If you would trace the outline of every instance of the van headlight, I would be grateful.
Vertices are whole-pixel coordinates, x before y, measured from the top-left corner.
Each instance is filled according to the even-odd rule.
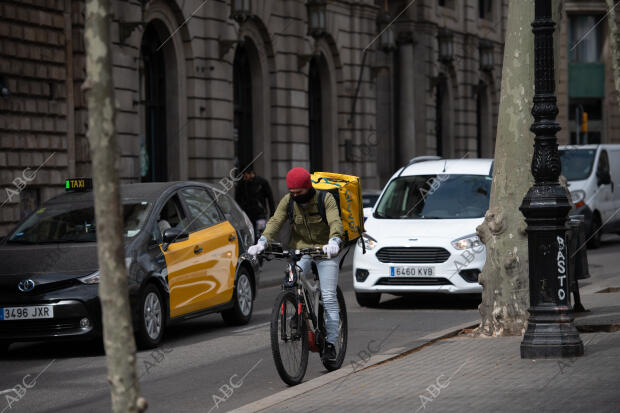
[[[377,244],[377,240],[365,233],[364,232],[358,241],[358,245],[361,249],[362,245],[363,241],[367,250],[371,250],[375,248]]]
[[[583,206],[585,203],[585,191],[581,190],[570,191],[571,195],[571,198],[572,202],[577,208]]]
[[[481,244],[479,237],[475,234],[471,234],[464,237],[459,238],[450,242],[455,249],[462,250],[479,247]]]

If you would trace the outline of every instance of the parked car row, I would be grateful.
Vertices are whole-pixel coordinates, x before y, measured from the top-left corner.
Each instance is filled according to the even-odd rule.
[[[169,322],[219,312],[227,324],[238,325],[250,322],[259,283],[259,263],[245,251],[254,243],[253,224],[230,196],[207,184],[195,182],[171,182],[121,185],[121,198],[124,223],[123,243],[125,250],[134,331],[141,347],[154,347],[160,343]],[[358,303],[363,306],[376,306],[384,293],[398,295],[417,293],[477,294],[483,292],[478,277],[485,263],[486,252],[475,232],[489,206],[493,165],[493,159],[445,159],[426,155],[412,159],[392,176],[383,190],[364,191],[363,198],[366,231],[354,247],[352,281]],[[48,201],[21,222],[0,244],[0,351],[6,351],[12,342],[97,337],[101,335],[101,312],[98,288],[100,277],[97,254],[94,202],[89,179],[71,179],[66,182],[67,192]],[[576,213],[585,215],[590,246],[598,247],[602,232],[620,232],[620,191],[614,187],[620,180],[620,145],[560,146],[562,170],[567,179]]]
[[[605,144],[599,145],[559,146],[562,165],[562,172],[567,180],[573,203],[576,209],[576,214],[584,215],[589,241],[589,246],[593,248],[599,247],[601,242],[601,235],[605,233],[620,233],[620,189],[616,188],[615,184],[620,182],[620,144]]]
[[[482,288],[477,279],[486,261],[486,251],[476,234],[476,227],[482,223],[489,205],[493,163],[492,159],[471,159],[449,160],[431,156],[416,157],[392,176],[372,207],[365,208],[365,233],[356,246],[353,264],[353,283],[358,303],[363,306],[373,306],[378,304],[383,293],[399,295],[425,292],[459,294],[481,293]],[[620,233],[620,192],[614,185],[620,182],[620,145],[605,145],[559,146],[563,174],[567,180],[574,207],[570,214],[584,215],[590,247],[599,247],[603,233]]]
[[[124,225],[123,242],[129,279],[129,291],[134,327],[139,344],[143,347],[155,347],[161,342],[167,323],[218,311],[227,323],[235,325],[244,324],[250,320],[259,281],[258,263],[245,252],[254,240],[253,227],[247,216],[228,195],[207,184],[192,182],[122,184],[121,197]],[[18,225],[0,245],[0,332],[0,349],[5,351],[12,342],[59,338],[89,338],[101,335],[101,310],[98,295],[99,271],[96,240],[97,224],[95,220],[93,194],[89,190],[88,180],[67,180],[67,192],[48,201]]]

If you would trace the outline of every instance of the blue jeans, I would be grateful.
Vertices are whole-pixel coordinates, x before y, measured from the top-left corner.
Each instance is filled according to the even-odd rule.
[[[317,266],[319,276],[322,299],[325,312],[325,321],[327,333],[327,341],[335,345],[339,337],[339,307],[337,297],[337,290],[339,271],[338,257],[328,260],[314,260]],[[304,277],[312,277],[311,263],[312,258],[304,255],[298,264],[302,269],[302,273]]]

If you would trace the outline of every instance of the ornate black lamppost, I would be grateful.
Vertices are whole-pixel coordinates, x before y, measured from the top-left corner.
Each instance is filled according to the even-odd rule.
[[[573,323],[568,278],[568,254],[566,238],[566,226],[567,214],[571,207],[565,190],[559,184],[558,180],[561,170],[556,134],[561,128],[555,120],[558,112],[555,94],[553,34],[555,24],[552,19],[552,0],[536,0],[533,26],[535,53],[535,93],[532,113],[535,120],[530,130],[536,134],[531,170],[536,182],[526,195],[520,208],[526,219],[528,236],[530,304],[528,326],[521,345],[521,358],[573,357],[583,355],[583,344]]]

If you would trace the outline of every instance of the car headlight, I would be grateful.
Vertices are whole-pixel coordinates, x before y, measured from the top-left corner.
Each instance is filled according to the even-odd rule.
[[[376,239],[375,239],[369,235],[364,233],[360,238],[358,241],[358,245],[361,249],[362,245],[363,241],[367,250],[371,250],[376,247],[377,243],[378,243]]]
[[[584,205],[585,203],[585,191],[581,190],[570,191],[571,195],[571,198],[572,202],[575,206],[576,207],[580,207]]]
[[[98,284],[100,281],[100,272],[98,269],[97,271],[90,275],[79,278],[77,279],[84,284],[90,285],[91,284]],[[132,261],[132,260],[129,256],[125,258],[125,264],[128,271]]]
[[[462,250],[479,247],[482,244],[479,238],[476,234],[472,234],[464,237],[459,238],[450,242],[455,249]]]
[[[90,285],[91,284],[98,284],[100,281],[100,272],[99,270],[94,273],[90,275],[83,277],[77,279],[84,284]]]

